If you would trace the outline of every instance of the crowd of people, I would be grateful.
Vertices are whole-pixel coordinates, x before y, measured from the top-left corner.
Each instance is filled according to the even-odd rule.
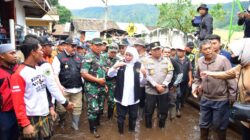
[[[71,126],[75,131],[79,131],[80,118],[85,102],[90,131],[96,139],[101,137],[97,130],[101,123],[100,118],[104,117],[105,101],[107,99],[108,117],[111,120],[117,117],[117,132],[124,135],[124,123],[128,113],[129,123],[129,132],[135,133],[136,121],[144,121],[145,128],[152,129],[152,117],[156,109],[159,129],[165,128],[167,117],[171,120],[182,116],[181,111],[185,104],[186,99],[191,95],[200,99],[200,140],[208,140],[210,129],[215,129],[215,139],[220,140],[226,140],[226,131],[228,127],[230,114],[230,107],[236,99],[237,88],[238,89],[241,103],[250,103],[249,88],[249,76],[250,55],[249,51],[250,43],[249,38],[243,39],[244,47],[237,53],[230,53],[222,49],[221,37],[211,32],[202,34],[205,27],[211,30],[212,17],[207,14],[208,8],[203,4],[196,10],[206,17],[202,22],[203,26],[199,25],[199,46],[200,54],[199,58],[191,52],[195,45],[192,41],[179,46],[162,46],[158,41],[147,44],[142,38],[137,38],[131,43],[125,38],[118,42],[113,41],[109,43],[101,38],[95,38],[90,41],[84,41],[84,34],[77,40],[71,37],[61,41],[53,51],[54,44],[45,36],[39,37],[32,35],[27,35],[22,43],[18,47],[24,55],[23,63],[18,63],[15,49],[12,44],[4,44],[0,45],[0,109],[0,140],[7,140],[27,139],[44,140],[50,139],[53,135],[54,122],[58,121],[59,126],[64,128],[68,112],[72,118]],[[250,140],[250,126],[249,122],[242,121],[242,140]]]

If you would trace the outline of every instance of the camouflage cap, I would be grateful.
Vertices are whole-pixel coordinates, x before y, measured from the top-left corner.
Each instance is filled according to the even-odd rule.
[[[114,43],[111,43],[108,48],[108,51],[111,52],[118,52],[119,49],[118,44]]]
[[[100,45],[101,44],[102,46],[103,43],[101,38],[93,38],[91,42],[93,43],[91,44]]]

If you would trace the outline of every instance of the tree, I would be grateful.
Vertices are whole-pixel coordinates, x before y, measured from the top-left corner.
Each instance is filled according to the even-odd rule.
[[[58,5],[57,8],[57,12],[59,16],[59,23],[62,24],[67,23],[65,22],[70,22],[72,14],[71,15],[71,11],[64,6],[62,6]]]
[[[52,6],[58,6],[59,5],[58,0],[50,0]]]
[[[212,16],[214,19],[214,25],[215,27],[219,27],[221,23],[224,23],[225,21],[226,12],[225,11],[223,8],[222,4],[219,4],[219,3],[215,5],[210,8],[209,12]]]
[[[157,24],[161,27],[171,28],[175,28],[180,30],[186,33],[189,33],[195,31],[195,29],[196,28],[192,27],[191,21],[193,18],[197,13],[196,11],[197,7],[193,5],[192,6],[191,0],[177,0],[176,3],[165,3],[157,6],[159,9],[160,13]],[[209,11],[212,15],[214,17],[214,21],[217,23],[219,23],[225,19],[225,15],[226,13],[223,9],[222,5],[221,4],[217,4],[213,6]]]
[[[175,3],[165,3],[157,6],[159,9],[160,13],[157,24],[158,24],[158,26],[165,28],[175,28],[187,33],[188,32],[192,32],[196,29],[192,27],[191,22],[191,21],[195,14],[195,7],[191,4],[191,0],[179,0]]]

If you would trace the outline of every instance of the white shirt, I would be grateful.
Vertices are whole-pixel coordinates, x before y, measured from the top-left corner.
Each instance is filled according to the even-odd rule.
[[[133,71],[134,64],[127,64],[126,67],[124,75],[124,83],[123,94],[122,101],[120,102],[115,99],[115,102],[117,102],[124,106],[134,105],[135,104],[139,103],[140,100],[134,101],[134,69]],[[109,69],[108,74],[109,77],[113,77],[116,76],[119,69],[114,69],[113,67]],[[140,71],[140,82],[142,82],[144,78],[143,79],[143,75]]]
[[[43,64],[39,66],[41,67],[45,76],[46,84],[47,88],[51,94],[59,103],[64,104],[66,102],[66,98],[63,95],[63,94],[59,88],[55,80],[55,79],[51,65],[48,63],[43,63]]]

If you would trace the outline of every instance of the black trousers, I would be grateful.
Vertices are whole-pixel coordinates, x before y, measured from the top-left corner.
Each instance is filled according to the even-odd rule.
[[[146,94],[145,107],[145,117],[151,119],[152,119],[152,116],[154,112],[154,110],[157,104],[158,111],[158,115],[159,119],[164,120],[166,120],[168,111],[169,101],[168,94],[156,95],[154,95]]]
[[[129,122],[136,122],[138,109],[138,104],[126,106],[121,105],[120,103],[116,103],[117,109],[117,116],[118,114],[117,122],[121,124],[123,124],[126,116],[127,112],[129,113]]]
[[[250,128],[248,128],[243,125],[241,126],[242,128],[242,140],[250,140]]]
[[[145,106],[145,100],[146,96],[145,87],[140,87],[141,94],[140,97],[139,107],[142,108],[146,107]]]

